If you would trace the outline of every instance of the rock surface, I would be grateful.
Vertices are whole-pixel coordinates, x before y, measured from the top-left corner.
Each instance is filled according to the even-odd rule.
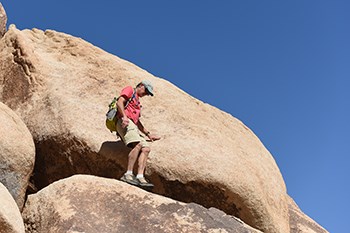
[[[174,201],[164,197],[149,193],[143,190],[116,180],[102,178],[86,175],[75,175],[75,176],[61,180],[50,185],[39,192],[29,196],[23,214],[27,233],[56,232],[85,232],[94,233],[107,232],[111,233],[116,232],[151,232],[155,233],[160,232],[235,232],[240,233],[259,232],[244,225],[232,217],[227,215],[221,211],[213,208],[209,210],[193,203],[187,204]]]
[[[161,135],[164,139],[153,143],[147,172],[151,180],[156,186],[154,192],[185,202],[195,202],[206,207],[215,207],[240,218],[253,227],[271,233],[278,232],[285,233],[289,232],[288,206],[284,181],[273,158],[257,137],[241,122],[230,115],[221,111],[190,96],[165,80],[156,77],[130,63],[108,53],[78,38],[50,30],[44,32],[37,29],[20,31],[11,25],[8,31],[0,42],[0,69],[4,71],[0,75],[0,99],[22,116],[34,138],[37,150],[37,158],[35,172],[36,185],[41,188],[59,179],[78,173],[92,174],[100,176],[119,178],[125,170],[128,150],[104,126],[106,108],[116,91],[127,85],[135,85],[143,79],[147,79],[153,82],[156,88],[155,98],[142,98],[144,109],[142,119],[146,128]]]
[[[35,182],[40,189],[57,180],[79,173],[91,174],[107,177],[119,178],[125,170],[128,150],[104,126],[104,115],[108,104],[118,90],[128,85],[135,85],[143,79],[147,79],[153,82],[156,88],[155,97],[141,99],[144,107],[142,121],[148,129],[161,135],[163,139],[153,143],[147,170],[147,173],[156,186],[153,192],[186,202],[195,202],[206,207],[215,207],[240,218],[250,225],[267,232],[289,232],[288,203],[285,184],[274,159],[253,132],[237,119],[188,95],[164,79],[157,78],[136,66],[104,51],[78,38],[50,30],[44,32],[37,29],[20,31],[12,25],[0,42],[0,99],[13,109],[21,116],[33,135],[37,149],[37,161],[35,171]]]
[[[33,139],[28,129],[19,116],[15,114],[12,110],[2,103],[0,101],[0,182],[5,185],[15,200],[19,208],[22,208],[29,179],[34,167],[35,155],[35,148]]]
[[[0,182],[0,233],[24,233],[25,231],[24,225],[21,214],[17,205],[15,201],[5,186]]]
[[[0,37],[1,39],[6,32],[6,29],[7,17],[6,13],[0,1]]]
[[[312,219],[303,213],[297,205],[292,198],[289,197],[289,211],[290,219],[291,233],[328,233],[328,231],[327,231],[318,224]]]

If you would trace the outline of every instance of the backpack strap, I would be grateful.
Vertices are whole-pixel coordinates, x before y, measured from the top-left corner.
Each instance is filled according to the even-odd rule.
[[[135,98],[136,98],[136,90],[135,88],[133,94],[131,98],[129,98],[124,107],[124,109],[126,109],[129,103]]]
[[[135,98],[136,98],[136,89],[134,89],[133,95],[128,99],[124,107],[124,109],[126,109],[129,103]],[[119,134],[117,130],[116,133],[117,137],[121,138],[122,140],[122,138]],[[115,121],[115,126],[117,123],[117,121]],[[118,96],[117,101],[119,98]],[[117,127],[116,125],[115,127]]]

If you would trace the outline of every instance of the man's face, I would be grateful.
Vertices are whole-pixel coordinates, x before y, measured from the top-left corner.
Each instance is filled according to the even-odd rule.
[[[149,94],[148,90],[146,89],[144,85],[141,85],[140,88],[140,90],[138,94],[140,97],[148,96]]]

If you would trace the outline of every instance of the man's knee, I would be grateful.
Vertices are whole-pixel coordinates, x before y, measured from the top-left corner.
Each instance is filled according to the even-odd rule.
[[[149,154],[151,150],[150,147],[142,147],[141,151],[143,152],[141,153]]]

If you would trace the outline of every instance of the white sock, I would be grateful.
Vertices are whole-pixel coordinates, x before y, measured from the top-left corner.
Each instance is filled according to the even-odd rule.
[[[127,175],[133,175],[133,171],[129,171],[129,170],[124,174]]]
[[[136,178],[139,178],[137,179],[142,178],[145,176],[142,174],[137,174]]]

